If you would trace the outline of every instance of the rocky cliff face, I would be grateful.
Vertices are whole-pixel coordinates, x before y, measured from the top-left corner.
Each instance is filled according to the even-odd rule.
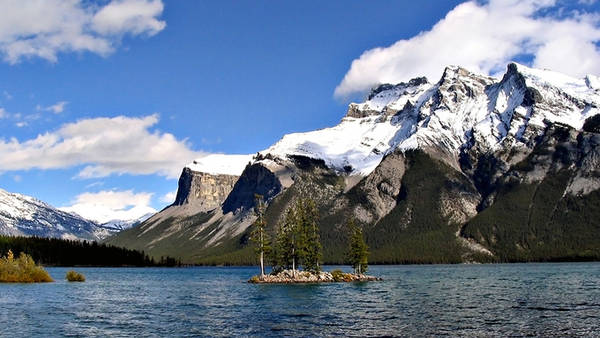
[[[180,206],[197,206],[201,212],[178,215],[166,210],[144,224],[120,244],[177,257],[180,250],[168,251],[185,243],[194,253],[188,255],[190,261],[231,263],[233,258],[253,260],[247,243],[248,227],[253,222],[252,205],[255,192],[264,195],[269,203],[266,216],[273,231],[288,207],[301,197],[312,197],[320,207],[320,226],[326,262],[342,263],[346,237],[345,222],[354,217],[364,228],[374,261],[384,263],[453,263],[469,261],[517,261],[600,257],[600,173],[600,140],[597,133],[600,119],[600,90],[597,77],[574,79],[561,74],[510,64],[501,79],[473,73],[461,67],[448,67],[436,84],[420,77],[405,83],[382,85],[373,90],[365,102],[350,104],[347,114],[337,126],[306,133],[290,134],[256,156],[221,202],[212,195],[190,201],[188,192],[177,199]],[[192,178],[182,176],[180,187],[192,186]],[[222,205],[210,211],[203,205]]]
[[[598,171],[599,148],[600,134],[578,131],[563,125],[552,125],[547,127],[543,137],[540,137],[533,150],[524,159],[501,174],[493,181],[488,206],[466,222],[461,231],[463,237],[475,240],[496,254],[501,261],[560,260],[570,256],[579,259],[597,259],[600,252],[600,223],[597,218],[600,213],[600,175]]]
[[[231,212],[237,213],[245,210],[248,211],[254,207],[256,194],[261,195],[265,201],[269,201],[281,191],[282,186],[276,175],[264,166],[260,164],[254,164],[246,168],[235,184],[231,192],[223,202],[222,209],[224,214]]]
[[[180,206],[188,204],[192,204],[196,206],[199,212],[205,212],[220,207],[231,191],[239,177],[235,175],[223,175],[204,173],[194,171],[185,167],[179,179],[176,199],[172,206]]]

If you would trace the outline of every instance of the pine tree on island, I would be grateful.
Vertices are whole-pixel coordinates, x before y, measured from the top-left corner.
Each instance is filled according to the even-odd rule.
[[[299,199],[290,207],[286,210],[283,218],[279,223],[272,251],[270,246],[269,237],[266,231],[267,226],[264,214],[265,207],[261,197],[257,197],[256,210],[257,219],[254,224],[254,229],[251,234],[251,239],[256,245],[256,251],[261,263],[261,275],[252,277],[248,282],[255,283],[302,283],[368,281],[380,280],[379,278],[364,275],[368,267],[368,249],[363,237],[362,229],[355,224],[354,220],[349,220],[350,236],[348,258],[354,269],[354,274],[344,273],[340,270],[335,270],[331,272],[322,272],[322,246],[320,240],[320,232],[318,224],[319,212],[315,202],[308,198]],[[268,253],[273,266],[272,272],[269,276],[264,274],[264,257]],[[298,269],[302,265],[302,272]]]
[[[348,221],[348,226],[350,233],[350,237],[348,251],[348,258],[350,263],[354,270],[355,274],[361,275],[367,272],[368,268],[368,254],[369,256],[368,247],[364,240],[363,232],[361,227],[357,226],[353,218]]]
[[[255,194],[255,213],[257,218],[253,225],[254,228],[250,235],[250,239],[255,245],[255,251],[259,258],[260,264],[260,273],[262,278],[265,274],[265,263],[264,265],[265,256],[269,254],[271,250],[271,244],[269,235],[266,230],[267,225],[264,214],[265,210],[265,205],[262,195]]]
[[[274,259],[275,270],[286,269],[292,269],[295,275],[296,267],[296,263],[299,257],[300,251],[298,244],[302,242],[298,229],[296,219],[296,213],[294,208],[289,208],[286,212],[284,219],[279,226],[276,238],[276,255]]]
[[[317,273],[321,271],[322,251],[322,246],[320,240],[320,231],[317,223],[319,216],[318,210],[314,201],[308,198],[299,201],[297,206],[300,218],[299,221],[301,232],[303,232],[305,241],[303,264],[303,268],[305,271],[309,271]]]
[[[318,219],[318,212],[315,202],[310,199],[300,199],[295,204],[286,211],[285,216],[279,226],[276,239],[276,245],[273,259],[276,270],[291,269],[295,277],[301,264],[304,271],[308,271],[316,273],[321,270],[322,248],[320,241],[320,235],[317,223]]]

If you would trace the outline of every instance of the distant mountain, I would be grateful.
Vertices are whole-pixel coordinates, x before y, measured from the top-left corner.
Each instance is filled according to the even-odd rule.
[[[125,230],[138,225],[149,218],[155,214],[153,213],[148,213],[137,219],[121,220],[118,219],[109,221],[109,222],[102,223],[98,225],[101,228],[108,230],[111,234]]]
[[[100,241],[120,231],[136,226],[154,214],[150,213],[136,219],[126,220],[113,220],[101,224],[67,211],[58,209],[32,197],[15,193],[10,193],[0,189],[0,234],[18,236],[32,236],[69,239]]]
[[[365,102],[350,104],[347,113],[338,125],[315,131],[285,135],[281,140],[252,158],[222,155],[204,162],[202,166],[189,165],[180,177],[177,202],[144,222],[109,239],[110,243],[143,250],[151,254],[179,257],[188,262],[243,264],[253,262],[254,258],[247,242],[255,192],[263,195],[268,203],[266,214],[270,229],[274,231],[285,210],[299,197],[312,197],[320,207],[320,225],[325,262],[342,262],[347,234],[344,223],[354,217],[364,228],[371,251],[371,261],[386,263],[496,262],[577,259],[600,259],[600,80],[593,74],[579,80],[553,71],[533,69],[512,62],[501,79],[478,74],[456,66],[447,67],[438,83],[431,83],[425,78],[417,78],[405,83],[381,85],[373,89]],[[233,162],[237,171],[219,171],[220,167],[231,168]]]
[[[6,235],[23,236],[56,237],[54,238],[73,239],[99,240],[108,236],[111,231],[100,226],[94,222],[85,219],[77,215],[62,211],[32,197],[14,193],[10,193],[4,190],[0,189],[0,234]]]

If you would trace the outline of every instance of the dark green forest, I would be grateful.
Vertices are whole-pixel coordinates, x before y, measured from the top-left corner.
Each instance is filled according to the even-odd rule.
[[[163,257],[157,261],[151,258],[143,252],[87,241],[80,241],[51,238],[29,237],[16,237],[0,235],[0,256],[5,256],[10,249],[17,258],[21,252],[31,255],[38,264],[49,266],[83,266],[106,267],[135,266],[135,267],[150,266],[173,266],[180,265],[178,261],[169,257]]]
[[[567,184],[576,173],[570,169],[570,155],[564,146],[552,146],[544,143],[534,149],[531,155],[516,164],[502,177],[492,182],[485,172],[493,169],[493,164],[479,168],[472,178],[421,151],[409,151],[403,154],[406,167],[394,207],[387,215],[373,223],[356,222],[363,230],[369,249],[369,264],[446,264],[467,262],[493,263],[516,262],[600,260],[600,191],[595,191],[585,195],[564,194]],[[346,252],[351,231],[346,225],[354,215],[353,211],[358,204],[365,209],[372,208],[366,196],[370,193],[361,181],[346,192],[343,179],[317,163],[311,166],[302,164],[302,170],[296,173],[294,184],[273,198],[264,212],[265,232],[274,239],[286,211],[296,201],[308,196],[315,200],[318,211],[317,220],[324,264],[345,264],[349,262]],[[163,255],[180,258],[184,263],[203,265],[257,265],[258,261],[250,243],[252,227],[242,233],[223,240],[216,246],[206,246],[208,236],[221,225],[217,222],[198,231],[198,227],[212,216],[211,212],[180,219],[168,218],[148,230],[141,227],[134,227],[108,239],[111,244],[144,250],[155,258]],[[464,223],[451,222],[441,214],[441,197],[459,194],[478,194],[477,188],[495,193],[494,203],[480,210],[479,214]],[[564,163],[563,169],[550,171],[542,182],[522,183],[518,178],[536,169],[540,162]],[[470,250],[458,239],[458,234],[484,246],[492,252],[493,256]],[[177,221],[183,232],[147,246],[155,238],[162,236]],[[186,241],[180,239],[193,237],[198,239]],[[550,159],[537,159],[549,155]]]

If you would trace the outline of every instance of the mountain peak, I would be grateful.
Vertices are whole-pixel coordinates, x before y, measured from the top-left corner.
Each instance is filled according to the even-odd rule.
[[[397,84],[391,84],[387,83],[378,85],[371,90],[366,100],[371,100],[381,93],[387,91],[391,91],[395,90],[398,91],[410,87],[414,87],[426,84],[428,83],[428,79],[425,77],[419,77],[411,79],[407,82],[401,82]]]
[[[395,149],[406,150],[417,148],[440,149],[457,163],[456,157],[465,146],[475,141],[482,151],[496,149],[506,142],[527,146],[531,144],[534,138],[542,134],[547,123],[561,123],[580,130],[585,119],[600,112],[600,92],[594,89],[598,82],[596,77],[589,76],[585,79],[577,79],[556,72],[531,68],[515,63],[509,63],[502,79],[476,73],[459,66],[447,66],[441,78],[436,84],[431,84],[424,78],[417,78],[405,83],[381,85],[373,89],[365,102],[350,104],[345,118],[336,126],[311,132],[285,135],[281,140],[261,153],[285,159],[292,155],[324,160],[327,166],[341,172],[363,175],[369,174],[379,163],[383,157]]]
[[[471,71],[466,68],[459,66],[454,65],[450,65],[445,68],[441,77],[437,84],[442,87],[445,84],[453,84],[457,82],[464,82],[475,81],[481,83],[486,83],[493,82],[495,79],[492,77],[474,72]]]

